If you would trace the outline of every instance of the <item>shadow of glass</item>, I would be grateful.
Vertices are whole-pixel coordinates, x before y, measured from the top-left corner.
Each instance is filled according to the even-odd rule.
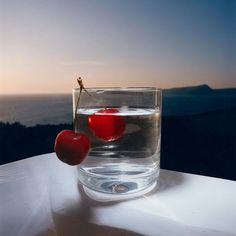
[[[108,226],[98,225],[90,223],[78,223],[77,221],[77,225],[75,225],[71,223],[68,225],[63,222],[59,227],[56,227],[56,231],[49,229],[46,230],[36,235],[37,236],[74,236],[85,235],[102,236],[106,235],[107,236],[143,236],[143,234],[141,234],[131,231],[123,229]]]
[[[35,235],[38,236],[57,236],[57,234],[55,230],[51,229],[46,229],[46,230],[41,232]]]
[[[104,207],[112,205],[119,202],[108,202],[104,203],[97,202],[87,196],[81,184],[78,184],[78,190],[80,193],[80,198],[75,202],[72,201],[71,204],[69,204],[63,209],[59,211],[52,211],[52,216],[54,223],[55,228],[55,232],[49,229],[37,235],[40,236],[48,236],[52,235],[65,236],[92,235],[99,236],[109,235],[113,236],[120,235],[134,236],[138,236],[143,235],[126,229],[113,227],[105,225],[101,225],[95,224],[96,215],[94,215],[94,209],[99,206],[103,206]]]

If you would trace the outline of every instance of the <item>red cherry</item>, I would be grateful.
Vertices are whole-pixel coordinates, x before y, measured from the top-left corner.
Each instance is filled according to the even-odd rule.
[[[90,148],[90,141],[88,137],[85,134],[81,133],[76,133],[71,130],[62,130],[57,136],[55,142],[54,149],[56,153],[56,154],[60,160],[70,165],[75,165],[79,164],[84,160],[88,153]]]
[[[114,141],[118,139],[123,135],[125,128],[125,124],[124,117],[116,114],[113,115],[112,113],[119,113],[119,110],[115,108],[105,108],[107,109],[102,109],[91,115],[89,115],[88,120],[88,125],[93,134],[98,138],[99,138],[105,141]]]

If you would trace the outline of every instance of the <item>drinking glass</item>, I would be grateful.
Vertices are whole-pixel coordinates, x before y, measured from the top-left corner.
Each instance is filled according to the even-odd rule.
[[[161,131],[161,90],[154,87],[143,87],[139,88],[131,87],[124,88],[114,87],[106,87],[104,88],[91,88],[83,89],[80,93],[80,89],[73,89],[74,131],[86,134],[91,142],[91,148],[87,158],[78,166],[79,178],[80,182],[88,188],[99,192],[113,194],[127,194],[136,193],[147,188],[156,183],[160,169],[160,153]]]

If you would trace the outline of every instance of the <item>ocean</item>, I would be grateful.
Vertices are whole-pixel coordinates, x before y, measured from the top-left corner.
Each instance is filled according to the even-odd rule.
[[[26,126],[34,126],[38,124],[67,124],[72,122],[72,96],[69,94],[55,94],[51,95],[0,95],[0,122],[7,122],[11,123],[18,122]],[[195,94],[197,93],[190,94],[172,93],[168,92],[168,93],[163,92],[163,116],[179,116],[204,113],[218,110],[231,109],[236,109],[236,93],[229,92],[231,93],[219,93]]]
[[[72,123],[72,95],[58,94],[56,95],[0,95],[0,121],[9,123],[18,122],[26,126],[33,126],[37,124],[57,124]]]

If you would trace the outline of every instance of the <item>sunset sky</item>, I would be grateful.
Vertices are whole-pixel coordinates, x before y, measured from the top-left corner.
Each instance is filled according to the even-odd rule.
[[[7,93],[42,93],[71,92],[72,88],[76,86],[75,79],[78,75],[82,76],[86,86],[154,86],[164,88],[203,84],[207,84],[214,88],[227,87],[236,87],[236,1],[232,0],[62,0],[0,0],[0,94]]]

